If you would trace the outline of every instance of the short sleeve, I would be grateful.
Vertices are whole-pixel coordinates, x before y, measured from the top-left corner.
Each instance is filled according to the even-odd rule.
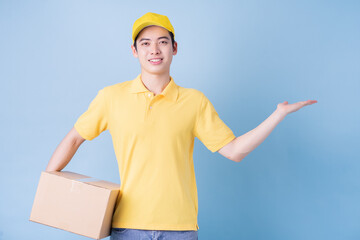
[[[92,101],[89,106],[87,110],[79,117],[74,125],[74,127],[83,138],[87,140],[91,140],[98,136],[102,132],[108,129],[108,125],[107,108],[106,99],[104,89],[98,91],[96,97]]]
[[[212,104],[204,94],[202,94],[202,98],[200,107],[198,111],[197,118],[194,131],[195,136],[212,152],[216,152],[217,151],[230,142],[235,138],[235,136],[230,128],[221,120]]]

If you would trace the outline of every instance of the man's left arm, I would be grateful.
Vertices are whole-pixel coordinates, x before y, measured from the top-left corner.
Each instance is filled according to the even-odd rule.
[[[309,100],[300,102],[290,104],[286,101],[277,105],[277,109],[265,120],[262,123],[252,130],[236,138],[232,141],[217,151],[225,157],[235,162],[239,162],[252,151],[264,141],[273,130],[288,114],[296,111],[305,106],[313,104],[317,102],[316,100]]]

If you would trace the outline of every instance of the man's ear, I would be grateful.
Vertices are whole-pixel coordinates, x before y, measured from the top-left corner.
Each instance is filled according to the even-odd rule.
[[[173,55],[176,55],[177,54],[178,46],[177,48],[177,43],[178,42],[174,41],[173,48]]]
[[[135,45],[131,45],[132,53],[135,58],[139,57],[138,56],[137,52],[134,46]]]

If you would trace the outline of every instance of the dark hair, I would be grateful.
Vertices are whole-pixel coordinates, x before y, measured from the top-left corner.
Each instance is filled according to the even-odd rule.
[[[174,34],[172,32],[168,31],[170,35],[173,48],[174,46],[174,40],[175,42],[174,38]],[[133,44],[137,52],[137,47],[136,43],[137,39],[141,32],[141,30],[136,37],[134,41],[134,44]]]

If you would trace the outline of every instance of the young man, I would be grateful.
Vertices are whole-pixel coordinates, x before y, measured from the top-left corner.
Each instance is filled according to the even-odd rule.
[[[194,137],[198,137],[210,151],[219,153],[232,161],[239,162],[260,144],[286,115],[317,101],[311,100],[290,104],[285,101],[277,105],[277,109],[260,125],[242,136],[236,137],[231,130],[219,117],[211,103],[203,93],[197,90],[178,86],[170,75],[170,67],[173,57],[177,52],[177,42],[172,39],[175,35],[173,27],[166,16],[149,12],[134,22],[132,36],[134,43],[131,47],[134,57],[138,58],[141,66],[141,73],[134,79],[102,88],[91,103],[87,111],[80,116],[72,129],[56,149],[47,167],[46,171],[60,171],[65,167],[84,140],[92,140],[105,130],[110,130],[118,163],[121,182],[121,187],[113,218],[111,239],[171,239],[197,239],[197,226],[198,203],[193,158]]]

